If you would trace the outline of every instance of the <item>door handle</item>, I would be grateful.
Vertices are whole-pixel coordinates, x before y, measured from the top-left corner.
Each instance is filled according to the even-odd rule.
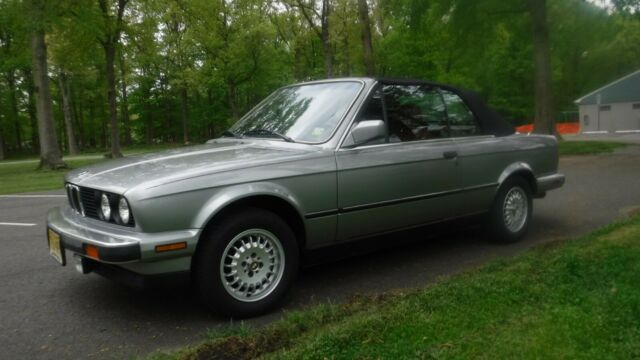
[[[443,153],[443,157],[446,159],[452,159],[457,157],[458,156],[458,152],[456,151],[446,151],[444,152]]]

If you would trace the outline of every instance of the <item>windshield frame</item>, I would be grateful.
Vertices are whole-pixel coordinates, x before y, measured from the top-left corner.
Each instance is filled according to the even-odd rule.
[[[281,87],[272,92],[231,126],[227,130],[233,131],[235,126],[249,116],[262,109],[267,102],[279,92],[284,89],[303,86],[324,84],[329,83],[346,83],[350,82],[360,84],[360,88],[357,91],[339,119],[329,136],[324,141],[318,142],[313,142],[298,140],[294,138],[295,142],[299,144],[318,145],[325,144],[333,139],[336,133],[341,126],[345,119],[352,109],[357,100],[360,98],[365,87],[365,81],[355,78],[344,78],[340,79],[329,79],[305,82],[293,84]],[[277,138],[246,136],[242,136],[246,138],[270,140],[279,139]]]

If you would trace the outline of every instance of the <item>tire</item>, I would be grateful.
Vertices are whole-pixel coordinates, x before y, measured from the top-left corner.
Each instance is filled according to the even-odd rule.
[[[487,221],[488,229],[487,235],[492,242],[505,244],[514,243],[522,239],[528,228],[531,218],[533,210],[531,187],[525,179],[519,176],[513,176],[504,181],[497,193],[489,213]]]
[[[211,228],[202,239],[195,256],[195,284],[202,301],[209,309],[220,315],[241,318],[251,317],[265,313],[277,306],[286,295],[298,272],[299,252],[295,235],[287,223],[277,215],[269,211],[256,208],[247,208],[224,217]]]

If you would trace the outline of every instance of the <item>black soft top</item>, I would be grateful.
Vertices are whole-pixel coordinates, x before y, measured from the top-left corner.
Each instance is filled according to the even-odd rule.
[[[473,91],[448,85],[426,81],[413,79],[400,79],[378,78],[377,81],[384,85],[425,85],[438,87],[452,92],[461,97],[476,117],[483,134],[499,136],[507,136],[515,133],[515,128],[485,102],[479,94]]]

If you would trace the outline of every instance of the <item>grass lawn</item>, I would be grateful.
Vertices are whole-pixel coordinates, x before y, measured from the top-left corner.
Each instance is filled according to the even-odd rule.
[[[38,163],[37,158],[33,157],[28,158],[12,159],[0,161],[0,195],[36,191],[59,189],[63,188],[63,176],[71,169],[53,170],[36,170]],[[78,157],[89,156],[95,156],[95,158],[83,159],[64,159],[65,163],[71,168],[79,168],[105,159],[101,157],[103,153],[94,153],[83,153]],[[163,150],[172,147],[176,147],[176,145],[165,145],[161,146],[141,147],[128,148],[124,150],[124,155],[130,155]]]
[[[37,163],[26,163],[0,164],[0,194],[9,194],[25,192],[59,189],[63,188],[63,176],[70,169],[56,170],[36,170]],[[97,161],[101,161],[103,159],[85,159],[81,160],[64,160],[72,168],[76,168],[88,165]]]
[[[628,144],[608,141],[559,141],[559,155],[587,155],[605,153],[611,153],[616,149],[626,147]]]
[[[608,226],[582,238],[538,247],[516,258],[494,261],[482,268],[441,280],[436,284],[423,289],[385,294],[377,297],[358,297],[342,305],[322,305],[285,315],[283,319],[259,330],[236,324],[223,332],[210,334],[210,339],[200,345],[174,352],[153,354],[147,359],[250,359],[259,357],[285,359],[405,359],[409,358],[504,359],[576,358],[599,359],[640,358],[640,215],[624,222]]]

